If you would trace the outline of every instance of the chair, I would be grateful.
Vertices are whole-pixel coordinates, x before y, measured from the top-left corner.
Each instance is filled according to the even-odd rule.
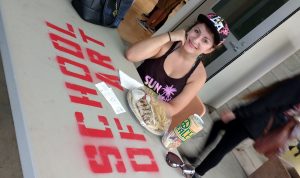
[[[198,96],[194,97],[191,102],[182,110],[174,116],[173,116],[171,125],[170,126],[169,130],[174,128],[184,120],[188,118],[189,116],[193,114],[197,114],[202,117],[205,114],[206,110],[205,106],[202,102]]]

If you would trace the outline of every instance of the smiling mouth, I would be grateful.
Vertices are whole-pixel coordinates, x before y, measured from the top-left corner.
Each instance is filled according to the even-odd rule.
[[[199,48],[195,45],[194,44],[190,39],[189,41],[189,45],[193,48],[197,49]]]

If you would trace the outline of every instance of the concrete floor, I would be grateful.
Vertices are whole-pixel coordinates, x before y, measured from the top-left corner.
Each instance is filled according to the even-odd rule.
[[[23,178],[22,172],[18,150],[16,138],[10,105],[8,95],[4,74],[3,70],[2,59],[0,61],[0,126],[0,178]],[[247,178],[243,170],[233,154],[229,153],[222,161],[219,165],[207,173],[203,178]],[[207,134],[203,133],[198,135],[190,141],[182,145],[179,150],[183,155],[192,155],[200,147],[204,140]],[[205,115],[205,132],[208,133],[212,120],[209,115]],[[201,156],[202,158],[205,154],[205,151]]]
[[[7,89],[3,70],[2,59],[0,61],[0,178],[21,178],[23,177],[21,167],[19,156],[16,139],[13,120],[9,101]]]

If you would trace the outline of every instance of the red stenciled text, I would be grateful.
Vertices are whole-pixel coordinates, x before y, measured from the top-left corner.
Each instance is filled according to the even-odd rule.
[[[95,117],[89,118],[81,111],[73,111],[79,134],[84,138],[90,138],[102,140],[107,139],[113,140],[117,137],[128,142],[142,142],[146,143],[147,141],[144,135],[139,133],[135,132],[132,126],[126,123],[126,119],[117,118],[113,118],[103,115],[101,111],[105,109],[99,99],[94,99],[98,94],[94,87],[88,87],[102,81],[121,92],[123,92],[123,88],[120,84],[118,75],[110,74],[117,71],[115,67],[112,63],[112,59],[108,56],[86,46],[91,45],[101,48],[106,48],[104,43],[88,35],[80,28],[76,29],[70,24],[66,22],[66,27],[61,27],[46,21],[46,25],[48,29],[48,34],[52,44],[56,52],[56,56],[55,60],[62,75],[66,77],[66,81],[64,81],[64,86],[69,92],[68,96],[71,103],[84,107],[90,107],[99,109],[99,114]],[[128,147],[120,149],[117,144],[112,145],[96,144],[89,142],[83,146],[83,150],[90,168],[93,173],[112,173],[115,171],[123,174],[128,171],[128,164],[136,172],[156,172],[160,171],[150,148],[138,148]],[[102,129],[96,128],[90,128],[85,125],[85,119],[94,119],[100,125]],[[88,64],[96,66],[98,71],[92,71]],[[130,163],[125,165],[125,156]],[[111,73],[105,73],[106,69]],[[69,77],[73,82],[68,81]],[[80,82],[74,82],[75,79]],[[113,128],[110,123],[114,124]]]

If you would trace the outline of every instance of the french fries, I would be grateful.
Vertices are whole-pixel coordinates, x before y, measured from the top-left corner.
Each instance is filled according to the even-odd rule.
[[[171,121],[171,119],[167,117],[166,113],[163,107],[159,103],[157,99],[157,94],[152,91],[151,89],[144,87],[142,88],[137,88],[129,91],[127,95],[128,102],[130,107],[137,118],[144,127],[151,132],[157,135],[163,135],[163,133],[167,130],[170,125]]]

